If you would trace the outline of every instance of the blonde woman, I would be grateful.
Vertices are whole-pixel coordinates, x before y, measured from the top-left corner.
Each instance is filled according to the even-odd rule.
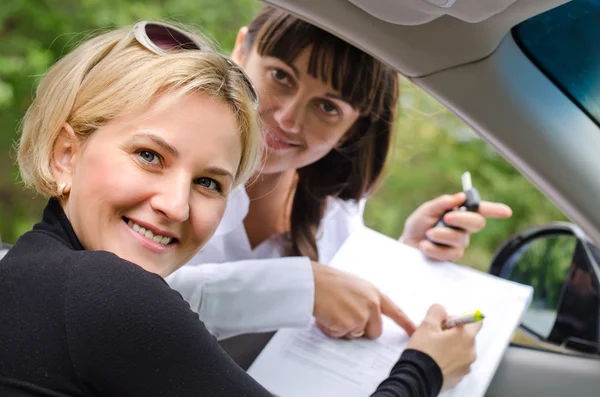
[[[0,263],[0,396],[266,396],[270,395],[230,359],[178,293],[170,289],[163,278],[187,262],[213,234],[223,216],[229,193],[252,175],[260,158],[262,141],[257,122],[258,98],[247,77],[230,61],[215,52],[200,38],[165,24],[140,22],[133,27],[105,33],[84,43],[57,63],[40,82],[36,98],[25,117],[17,158],[23,180],[42,194],[51,196],[41,221],[20,238]],[[446,312],[434,306],[387,379],[373,395],[380,396],[434,396],[443,384],[463,375],[474,358],[473,336],[477,329],[440,330]]]

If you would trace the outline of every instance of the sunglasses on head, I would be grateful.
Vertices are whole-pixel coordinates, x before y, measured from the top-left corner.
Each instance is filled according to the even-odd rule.
[[[178,50],[194,50],[203,51],[202,45],[191,35],[175,27],[166,24],[154,22],[141,21],[135,24],[131,34],[124,39],[125,43],[130,41],[132,35],[135,37],[136,41],[150,51],[158,55],[164,55],[171,51]],[[227,57],[221,55],[226,61],[231,69],[238,73],[244,80],[254,105],[254,110],[258,109],[259,103],[259,96],[253,84],[245,72],[237,65]]]

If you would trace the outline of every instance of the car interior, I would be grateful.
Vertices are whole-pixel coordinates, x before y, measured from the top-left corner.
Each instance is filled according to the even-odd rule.
[[[433,96],[464,121],[545,194],[597,246],[600,242],[600,214],[597,203],[600,192],[600,180],[597,176],[600,169],[600,101],[600,79],[596,67],[600,66],[600,40],[593,36],[599,19],[593,11],[600,11],[600,0],[393,0],[268,0],[264,1],[283,8],[333,33],[386,62],[411,81]],[[531,343],[537,336],[523,327],[518,333],[505,355],[487,392],[487,397],[524,396],[596,396],[600,387],[600,354],[587,354],[584,349],[572,348],[545,340]],[[597,276],[594,280],[595,291],[599,291]]]

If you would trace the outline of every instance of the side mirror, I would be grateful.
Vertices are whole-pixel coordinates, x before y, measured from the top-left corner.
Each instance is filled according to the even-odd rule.
[[[528,335],[546,344],[586,353],[600,354],[600,255],[600,251],[578,227],[572,224],[560,222],[528,229],[510,238],[494,255],[489,272],[496,276],[532,286],[535,290],[532,303],[524,315],[520,327]]]

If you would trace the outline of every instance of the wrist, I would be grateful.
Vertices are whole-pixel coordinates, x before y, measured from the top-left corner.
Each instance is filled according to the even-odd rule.
[[[313,269],[314,291],[314,297],[313,316],[318,320],[327,313],[327,308],[331,303],[331,296],[328,292],[338,287],[335,284],[336,270],[326,265],[321,264],[311,260],[312,271]]]

